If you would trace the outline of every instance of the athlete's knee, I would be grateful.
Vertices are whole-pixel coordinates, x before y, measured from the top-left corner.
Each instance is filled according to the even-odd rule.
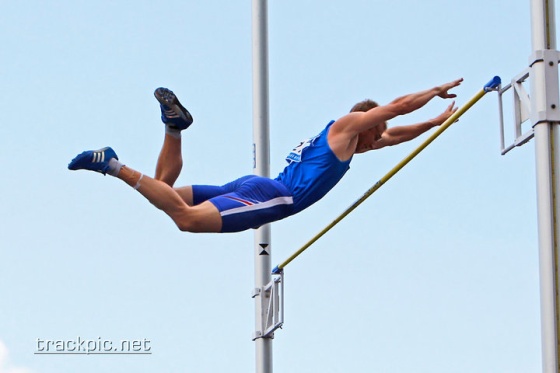
[[[182,232],[191,232],[195,233],[198,231],[197,228],[197,224],[196,224],[191,220],[193,219],[181,219],[179,220],[175,220],[175,223],[178,229]]]
[[[201,216],[190,216],[186,218],[176,219],[175,222],[179,230],[183,232],[199,233],[200,232],[220,232],[221,224],[218,224],[211,219],[205,218]]]
[[[189,225],[182,223],[176,223],[176,224],[178,228],[181,232],[191,232],[191,227]]]

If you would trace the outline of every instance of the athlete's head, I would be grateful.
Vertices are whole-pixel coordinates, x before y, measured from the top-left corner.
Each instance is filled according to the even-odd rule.
[[[373,144],[381,138],[381,134],[387,129],[387,124],[385,121],[384,123],[365,131],[360,133],[357,147],[357,153],[361,153],[373,149]],[[379,106],[377,102],[369,99],[366,99],[354,105],[350,111],[351,112],[366,112],[374,108]]]
[[[368,99],[366,99],[354,105],[350,111],[351,112],[365,112],[369,111],[369,110],[379,106],[378,103],[372,100]]]

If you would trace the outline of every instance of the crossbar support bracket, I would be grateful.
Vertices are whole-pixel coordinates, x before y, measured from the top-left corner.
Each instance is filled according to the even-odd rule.
[[[529,67],[524,70],[512,79],[510,84],[505,86],[498,91],[499,104],[500,126],[501,154],[504,155],[516,147],[522,146],[534,137],[534,127],[538,124],[544,122],[560,122],[560,109],[558,106],[559,98],[558,93],[547,86],[546,97],[546,104],[541,107],[537,107],[535,100],[531,100],[530,96],[525,87],[531,75],[531,79],[542,79],[545,81],[558,81],[558,63],[560,59],[560,55],[558,51],[554,50],[537,50],[529,57]],[[515,140],[509,145],[505,146],[505,129],[503,109],[503,94],[512,88],[513,91],[514,126]],[[522,125],[526,120],[530,122],[531,128],[523,133]]]
[[[259,338],[274,338],[274,333],[277,329],[282,327],[284,322],[284,275],[282,271],[278,276],[274,276],[270,282],[262,288],[254,289],[252,296],[253,298],[260,297],[263,313],[262,318],[263,322],[260,330],[255,331],[253,335],[253,341]]]

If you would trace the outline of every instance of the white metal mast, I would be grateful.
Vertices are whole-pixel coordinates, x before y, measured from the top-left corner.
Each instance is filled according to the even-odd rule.
[[[267,0],[252,0],[252,40],[253,70],[253,126],[254,174],[265,177],[269,177],[270,171],[269,130],[269,99],[268,76],[268,59]],[[271,281],[270,232],[270,226],[268,224],[257,229],[254,236],[255,274],[255,288],[253,294],[255,301],[255,331],[253,338],[255,342],[256,362],[256,373],[272,373],[272,335],[265,335],[264,332],[267,315],[264,298],[268,294],[265,290],[265,286]]]
[[[531,0],[532,50],[530,71],[531,79],[531,120],[534,130],[536,157],[537,196],[539,243],[542,353],[543,373],[560,373],[559,356],[559,317],[558,300],[559,278],[558,274],[559,264],[558,241],[560,237],[559,214],[560,181],[559,176],[560,155],[559,129],[560,117],[558,77],[558,53],[556,46],[554,0]]]

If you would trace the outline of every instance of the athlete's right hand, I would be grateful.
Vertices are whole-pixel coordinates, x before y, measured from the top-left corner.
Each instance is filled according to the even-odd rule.
[[[460,85],[463,80],[463,78],[461,78],[456,80],[442,85],[438,87],[439,92],[438,96],[445,99],[448,98],[455,98],[457,94],[452,94],[448,93],[448,89],[449,90]]]

